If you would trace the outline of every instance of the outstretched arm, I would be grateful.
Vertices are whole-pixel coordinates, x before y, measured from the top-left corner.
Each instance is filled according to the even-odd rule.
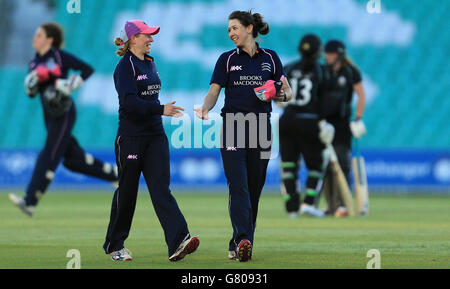
[[[197,117],[201,119],[206,120],[208,119],[208,113],[215,105],[217,101],[218,97],[220,93],[221,88],[220,84],[212,83],[208,92],[205,98],[202,106],[195,108],[194,109],[195,112]]]

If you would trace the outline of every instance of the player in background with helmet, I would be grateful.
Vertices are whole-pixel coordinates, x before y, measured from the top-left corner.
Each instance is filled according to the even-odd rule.
[[[335,127],[335,136],[333,141],[333,145],[337,155],[339,163],[344,173],[349,184],[350,178],[351,149],[351,142],[352,136],[356,139],[361,138],[366,132],[366,128],[362,119],[363,117],[365,105],[365,93],[360,72],[347,56],[344,43],[338,40],[329,40],[325,46],[325,50],[326,66],[323,67],[326,70],[327,82],[325,93],[325,112],[327,121]],[[325,213],[337,216],[346,216],[347,212],[344,204],[333,182],[332,173],[328,171],[326,175],[326,194],[329,205]],[[352,101],[354,92],[358,95],[355,115],[355,119],[351,121],[352,113]]]
[[[72,171],[99,178],[113,183],[117,183],[117,169],[110,164],[102,162],[86,152],[81,148],[76,139],[71,133],[76,119],[75,105],[70,95],[80,87],[93,72],[92,67],[68,52],[61,50],[64,40],[64,32],[58,24],[53,22],[43,23],[37,30],[33,38],[33,47],[36,52],[35,58],[29,63],[29,73],[25,79],[25,91],[32,98],[39,94],[42,105],[47,136],[44,148],[39,153],[31,179],[26,190],[26,194],[24,198],[9,193],[10,201],[26,214],[32,217],[39,200],[46,191],[54,177],[55,171],[62,159],[65,167]],[[82,73],[69,75],[70,70],[80,71]]]
[[[281,191],[284,196],[286,209],[290,217],[298,217],[298,212],[316,217],[323,217],[324,213],[314,206],[317,197],[321,189],[323,178],[328,161],[325,151],[326,145],[332,141],[334,130],[332,126],[325,121],[323,97],[323,85],[324,85],[322,68],[318,62],[321,53],[322,47],[319,37],[313,34],[308,34],[301,39],[298,50],[302,58],[286,66],[286,71],[293,94],[293,98],[287,104],[282,115],[279,120],[279,134],[281,161]],[[302,201],[297,187],[298,183],[298,174],[302,156],[305,162],[308,172],[304,199]]]

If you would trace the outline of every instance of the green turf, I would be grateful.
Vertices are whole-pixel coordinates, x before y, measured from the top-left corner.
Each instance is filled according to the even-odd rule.
[[[289,220],[284,212],[282,198],[276,194],[262,194],[252,261],[243,264],[226,258],[231,229],[228,213],[228,203],[226,194],[175,194],[180,207],[187,220],[191,233],[199,235],[201,241],[198,251],[177,263],[169,263],[162,230],[154,212],[150,199],[147,194],[140,194],[131,231],[126,245],[133,253],[134,261],[121,263],[111,261],[103,252],[102,247],[109,218],[111,194],[81,193],[58,193],[52,190],[42,200],[34,217],[30,218],[23,214],[9,202],[6,194],[0,194],[0,268],[65,268],[70,258],[66,257],[68,249],[78,249],[81,254],[81,268],[357,268],[364,269],[370,259],[366,256],[368,249],[378,249],[381,254],[381,268],[450,268],[450,198],[446,196],[372,196],[370,216],[338,219],[329,217],[322,219],[304,217]]]

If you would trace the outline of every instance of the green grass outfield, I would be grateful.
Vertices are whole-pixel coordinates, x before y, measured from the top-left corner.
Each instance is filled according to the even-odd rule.
[[[10,203],[5,193],[0,193],[0,268],[65,268],[70,258],[66,257],[68,249],[78,249],[81,254],[81,268],[204,268],[250,268],[355,268],[364,269],[370,259],[366,256],[368,249],[378,249],[381,254],[381,268],[450,268],[450,196],[372,196],[370,216],[338,219],[330,217],[319,219],[304,217],[297,219],[288,219],[284,211],[281,196],[276,194],[262,194],[252,262],[241,263],[227,259],[227,246],[231,233],[226,194],[186,193],[175,193],[179,205],[187,220],[191,233],[199,235],[201,241],[198,251],[177,263],[169,263],[162,230],[154,212],[149,196],[145,193],[140,193],[131,232],[125,245],[133,252],[134,261],[121,263],[113,262],[103,253],[102,246],[109,218],[109,212],[112,195],[103,193],[59,193],[51,190],[42,200],[34,217],[30,218],[22,213]]]

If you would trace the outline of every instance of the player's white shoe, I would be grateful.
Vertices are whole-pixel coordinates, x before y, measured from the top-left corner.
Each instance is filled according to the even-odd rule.
[[[112,181],[111,184],[116,190],[119,186],[119,182],[117,181]]]
[[[314,207],[314,206],[303,203],[302,205],[301,203],[300,212],[302,214],[307,214],[314,217],[321,218],[325,216],[324,212]]]
[[[298,218],[299,216],[298,212],[289,212],[288,215],[289,218],[294,219]]]
[[[34,213],[36,206],[27,206],[25,201],[24,198],[20,197],[17,196],[17,195],[10,193],[8,196],[10,201],[24,213],[29,216],[31,217]]]
[[[192,237],[188,234],[185,238],[181,243],[173,255],[169,257],[169,261],[173,261],[172,262],[181,260],[182,259],[188,254],[190,254],[194,252],[198,247],[200,242],[197,236]]]
[[[334,212],[335,217],[347,217],[348,215],[348,213],[346,207],[340,206],[335,212],[335,214]]]
[[[121,250],[110,253],[111,259],[114,261],[132,261],[133,259],[131,253],[128,249],[124,247]]]
[[[233,250],[229,251],[228,252],[228,258],[231,260],[238,260],[237,257],[236,252]]]

